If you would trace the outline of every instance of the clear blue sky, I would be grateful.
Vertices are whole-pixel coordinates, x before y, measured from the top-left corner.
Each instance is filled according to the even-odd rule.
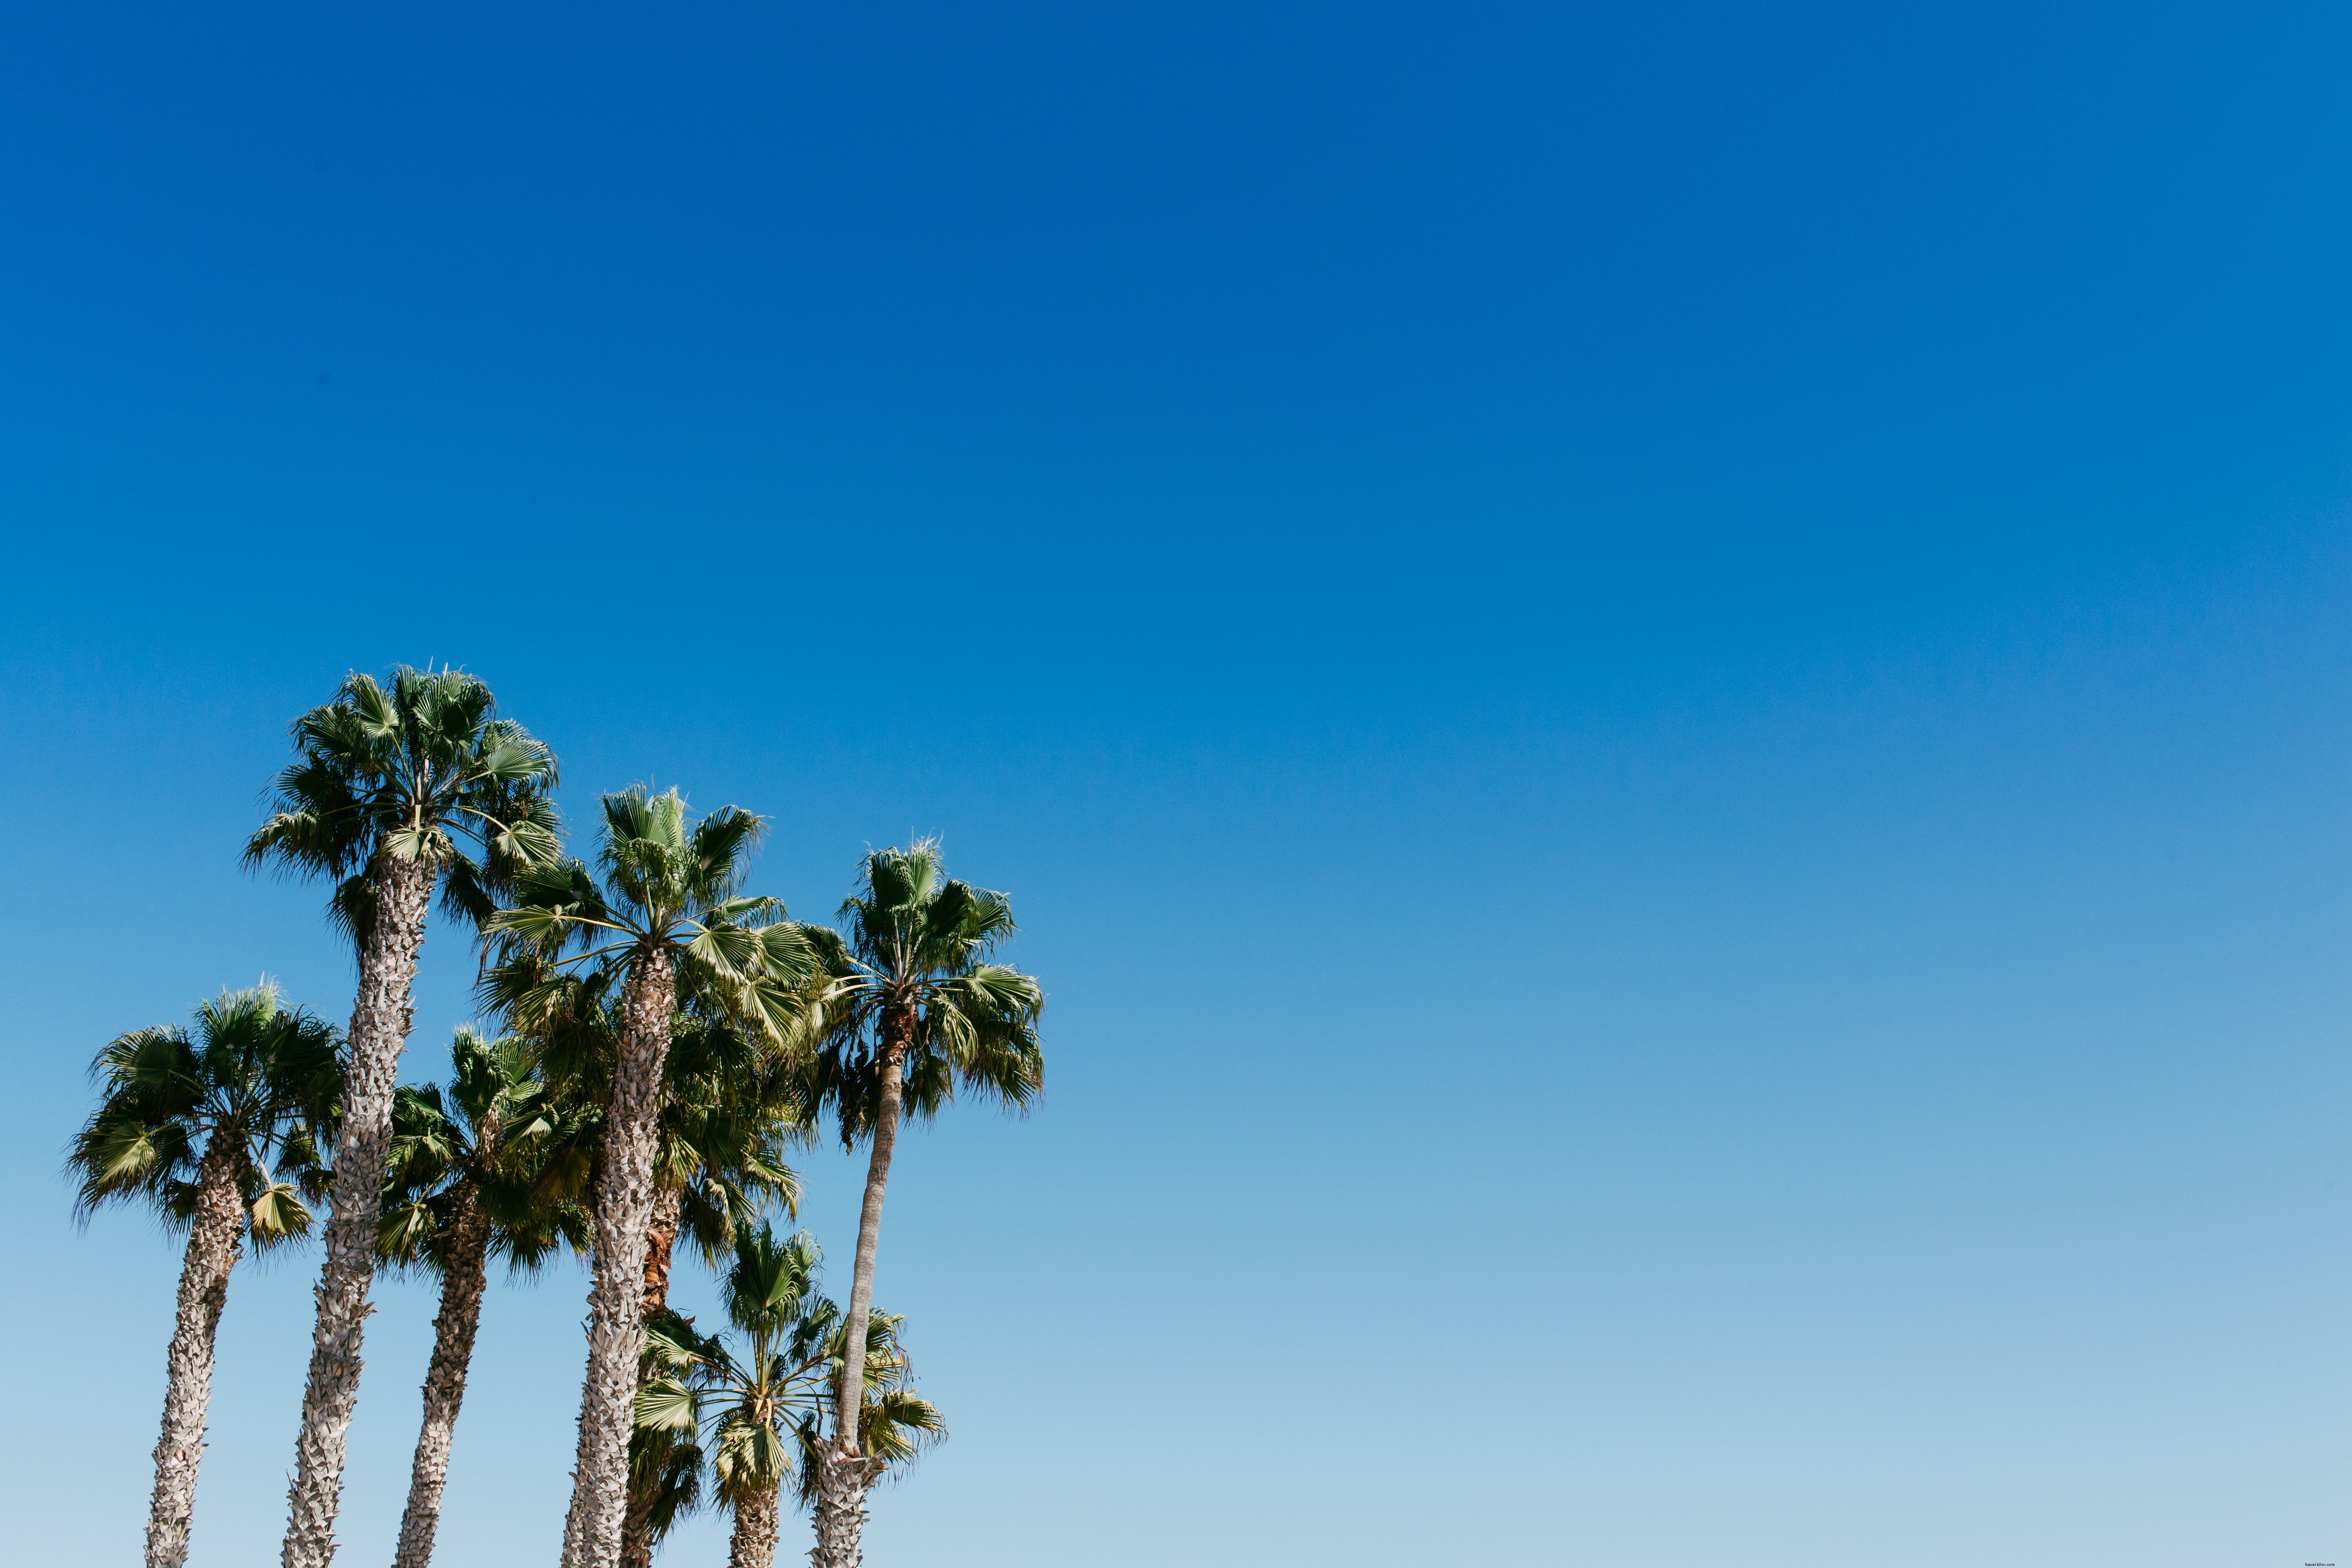
[[[2352,24],[2332,5],[1255,4],[232,7],[94,3],[0,14],[0,708],[19,821],[0,842],[10,1094],[0,1312],[21,1376],[0,1446],[17,1557],[65,1568],[131,1561],[142,1524],[177,1254],[128,1213],[74,1233],[58,1164],[99,1044],[265,972],[340,1020],[352,978],[308,889],[245,877],[235,862],[292,718],[354,667],[458,661],[562,752],[569,810],[637,779],[774,816],[756,885],[824,915],[865,847],[940,832],[957,873],[1014,894],[1021,961],[1049,987],[1050,1092],[1026,1123],[966,1110],[911,1142],[894,1186],[880,1275],[954,1437],[877,1506],[872,1560],[1052,1568],[1533,1563],[2259,1568],[2352,1558],[2352,1289],[2346,1138],[2352,602]],[[457,1444],[442,1560],[457,1567],[553,1562],[571,1456],[583,1279],[495,1293]],[[269,1561],[296,1421],[315,1254],[234,1280],[194,1540],[198,1568]],[[430,1334],[427,1292],[381,1293],[342,1517],[346,1563],[389,1559]],[[408,1075],[433,1076],[469,994],[463,939],[429,939]],[[839,1262],[854,1231],[849,1164],[813,1151],[803,1218]],[[719,1563],[707,1523],[666,1561]]]

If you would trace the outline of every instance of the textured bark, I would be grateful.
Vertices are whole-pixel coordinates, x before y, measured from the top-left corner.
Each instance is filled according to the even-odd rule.
[[[666,1309],[674,1243],[679,1232],[683,1189],[664,1186],[657,1193],[650,1223],[644,1270],[641,1321],[649,1321]],[[662,1492],[658,1467],[647,1467],[647,1474],[631,1477],[628,1503],[624,1521],[621,1561],[622,1568],[650,1568],[654,1552],[651,1513]]]
[[[174,1329],[167,1354],[167,1386],[160,1437],[154,1452],[156,1473],[147,1534],[147,1568],[180,1568],[187,1552],[194,1491],[203,1448],[217,1325],[224,1308],[229,1275],[239,1255],[246,1219],[238,1182],[244,1155],[239,1138],[231,1131],[215,1133],[200,1165],[196,1204],[178,1290]]]
[[[628,1492],[627,1448],[642,1343],[644,1270],[647,1234],[655,1203],[654,1167],[675,985],[673,963],[667,951],[640,951],[627,985],[621,1043],[596,1197],[595,1244],[587,1328],[588,1362],[579,1423],[573,1495],[566,1524],[562,1560],[566,1568],[618,1568]]]
[[[779,1535],[779,1486],[773,1483],[735,1500],[733,1527],[730,1537],[729,1568],[772,1568]]]
[[[331,1562],[347,1437],[362,1374],[361,1350],[375,1253],[394,1082],[413,1013],[413,984],[436,873],[433,866],[379,853],[374,868],[377,900],[373,925],[361,955],[359,987],[349,1033],[350,1055],[324,1243],[325,1260],[316,1291],[317,1316],[289,1494],[289,1518],[281,1552],[282,1568],[325,1568]]]
[[[670,1277],[674,1246],[681,1228],[681,1214],[684,1194],[681,1188],[665,1186],[657,1193],[648,1227],[643,1284],[644,1312],[647,1317],[667,1309],[667,1294]]]
[[[861,1214],[845,1331],[844,1362],[835,1393],[835,1438],[821,1483],[816,1519],[818,1542],[811,1560],[819,1568],[856,1568],[860,1562],[865,1493],[878,1468],[858,1458],[858,1423],[863,1402],[865,1359],[878,1234],[887,1179],[902,1109],[904,1057],[916,1023],[913,1000],[895,998],[886,1006],[882,1021],[882,1079]]]
[[[813,1568],[862,1568],[862,1529],[866,1518],[866,1500],[868,1490],[885,1468],[884,1461],[844,1452],[835,1444],[820,1471],[815,1511],[816,1542],[809,1554]]]
[[[396,1545],[395,1568],[425,1568],[431,1558],[453,1441],[479,1322],[491,1226],[480,1204],[478,1182],[470,1176],[463,1180],[455,1197],[434,1350],[423,1390],[423,1420],[412,1468],[412,1481]],[[496,1140],[495,1113],[478,1136],[485,1147]]]
[[[649,1568],[653,1559],[654,1542],[644,1496],[633,1489],[624,1526],[621,1559],[622,1568]]]

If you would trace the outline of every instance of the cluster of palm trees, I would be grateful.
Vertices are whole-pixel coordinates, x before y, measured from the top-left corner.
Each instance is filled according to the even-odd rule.
[[[331,1562],[372,1281],[386,1269],[436,1276],[441,1301],[395,1568],[429,1563],[489,1265],[530,1272],[567,1249],[590,1259],[587,1354],[562,1568],[642,1568],[675,1520],[706,1504],[731,1514],[730,1568],[770,1568],[787,1482],[815,1518],[814,1568],[856,1568],[869,1488],[944,1431],[939,1412],[913,1388],[898,1319],[872,1304],[877,1241],[898,1129],[964,1093],[1024,1106],[1042,1085],[1037,983],[992,957],[1013,927],[1006,899],[945,876],[935,841],[868,853],[837,929],[790,920],[781,901],[743,891],[763,820],[731,806],[697,818],[678,793],[635,787],[603,797],[593,862],[567,855],[552,800],[557,760],[468,673],[401,668],[383,682],[359,674],[291,727],[295,752],[245,860],[330,883],[329,915],[358,955],[357,999],[342,1033],[265,985],[201,1005],[193,1026],[132,1030],[98,1053],[99,1104],[68,1152],[81,1213],[118,1199],[144,1203],[187,1229],[147,1538],[148,1568],[180,1568],[187,1548],[217,1325],[237,1258],[304,1237],[327,1204],[316,1323],[291,1475],[282,1568],[323,1568]],[[498,1031],[458,1030],[446,1084],[398,1084],[421,949],[436,894],[445,914],[478,934],[477,990]],[[868,1161],[847,1305],[821,1293],[819,1250],[805,1232],[778,1237],[768,1214],[797,1210],[787,1150],[827,1124]],[[679,1240],[719,1270],[730,1330],[706,1333],[667,1306],[671,1263]]]

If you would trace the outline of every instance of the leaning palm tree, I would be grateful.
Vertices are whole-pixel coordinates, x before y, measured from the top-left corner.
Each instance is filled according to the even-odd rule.
[[[1042,1086],[1042,1054],[1035,1029],[1044,997],[1034,978],[988,959],[1014,926],[1006,897],[944,876],[937,841],[920,841],[908,849],[874,852],[862,863],[863,888],[840,908],[847,937],[824,931],[817,939],[827,963],[826,1039],[815,1060],[811,1099],[835,1111],[845,1147],[870,1136],[871,1151],[862,1205],[832,1446],[817,1474],[815,1568],[859,1568],[866,1491],[884,1464],[861,1448],[850,1381],[865,1360],[878,1231],[898,1129],[902,1120],[931,1115],[961,1088],[1023,1107]]]
[[[303,1198],[319,1197],[320,1159],[342,1079],[338,1040],[331,1025],[299,1008],[289,1008],[268,983],[200,1005],[194,1035],[178,1026],[150,1027],[120,1036],[99,1053],[92,1069],[103,1099],[69,1145],[68,1169],[79,1181],[78,1209],[83,1218],[106,1202],[140,1200],[189,1231],[167,1361],[167,1385],[145,1550],[148,1568],[178,1568],[185,1557],[206,1417],[215,1335],[230,1274],[248,1235],[258,1249],[308,1233],[311,1218]]]
[[[437,1084],[403,1085],[397,1090],[379,1247],[385,1264],[436,1274],[442,1282],[435,1345],[423,1391],[423,1419],[395,1553],[395,1568],[425,1568],[431,1556],[452,1445],[478,1323],[488,1260],[501,1255],[517,1273],[533,1273],[564,1243],[582,1253],[589,1249],[586,1208],[550,1185],[548,1166],[570,1131],[562,1106],[551,1100],[518,1040],[487,1040],[472,1029],[460,1028],[452,1043],[453,1078],[446,1092]]]
[[[641,1430],[672,1437],[681,1452],[708,1450],[717,1499],[733,1516],[729,1568],[772,1568],[779,1533],[782,1483],[798,1470],[806,1500],[808,1465],[793,1463],[795,1446],[806,1455],[821,1445],[820,1422],[835,1388],[844,1327],[839,1308],[814,1290],[819,1251],[804,1231],[781,1242],[765,1225],[740,1232],[722,1291],[730,1321],[746,1336],[742,1355],[731,1354],[721,1338],[699,1336],[677,1319],[649,1334],[649,1357],[659,1374],[638,1395],[637,1418]],[[905,1459],[942,1432],[938,1412],[907,1385],[892,1316],[874,1312],[862,1425],[868,1455]]]
[[[595,1246],[574,1487],[561,1559],[565,1568],[616,1568],[627,1501],[627,1448],[643,1327],[644,1263],[656,1197],[660,1106],[674,1012],[684,995],[736,1016],[780,1049],[811,1030],[810,988],[820,973],[811,941],[775,899],[740,894],[750,852],[764,827],[760,818],[730,806],[693,822],[677,790],[656,796],[636,787],[604,798],[599,878],[578,861],[532,867],[518,878],[516,906],[491,915],[483,927],[511,956],[492,974],[491,993],[523,1029],[576,994],[564,970],[594,966],[620,975],[620,1031],[595,1196]]]
[[[275,780],[273,814],[246,846],[245,862],[335,881],[330,912],[356,945],[360,979],[349,1031],[350,1067],[293,1479],[282,1568],[325,1568],[332,1555],[346,1440],[358,1388],[397,1065],[410,1023],[414,975],[436,881],[450,915],[478,920],[490,911],[494,893],[520,866],[557,852],[553,810],[545,794],[557,779],[554,756],[514,722],[498,718],[489,688],[470,674],[400,668],[384,686],[364,674],[349,675],[334,700],[305,713],[291,727],[297,758]]]

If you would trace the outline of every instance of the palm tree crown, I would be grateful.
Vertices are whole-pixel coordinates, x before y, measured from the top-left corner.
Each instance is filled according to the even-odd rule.
[[[672,1317],[648,1332],[648,1357],[656,1374],[638,1394],[635,1420],[642,1434],[665,1440],[674,1474],[664,1478],[680,1500],[697,1497],[705,1446],[718,1499],[735,1517],[730,1568],[767,1568],[773,1559],[782,1482],[795,1476],[802,1502],[815,1497],[814,1469],[823,1463],[822,1417],[832,1403],[845,1350],[845,1323],[839,1308],[815,1288],[822,1254],[805,1231],[780,1240],[765,1224],[740,1232],[732,1265],[721,1283],[729,1320],[743,1335],[740,1354],[720,1336],[699,1336],[685,1321]],[[866,1453],[883,1463],[904,1461],[945,1433],[939,1411],[911,1388],[895,1315],[874,1312],[859,1420]]]
[[[906,1117],[929,1117],[961,1087],[1016,1107],[1025,1106],[1043,1085],[1043,1061],[1036,1028],[1044,996],[1034,978],[988,959],[1015,928],[1007,897],[945,876],[937,840],[869,853],[861,869],[865,887],[840,906],[847,940],[828,930],[812,933],[828,962],[824,1041],[816,1057],[813,1099],[835,1109],[845,1145],[872,1133],[879,1102],[883,1061],[895,1041],[902,1051]]]
[[[535,1070],[523,1041],[511,1038],[487,1040],[474,1029],[459,1028],[451,1045],[453,1077],[446,1089],[438,1084],[403,1085],[397,1090],[379,1246],[387,1265],[444,1270],[460,1193],[469,1186],[490,1222],[488,1250],[521,1271],[532,1271],[564,1244],[583,1254],[588,1249],[589,1215],[564,1181],[548,1179],[547,1163],[570,1152],[567,1138],[578,1118],[555,1101]]]
[[[768,1225],[742,1230],[731,1266],[722,1281],[722,1298],[730,1322],[745,1334],[744,1355],[731,1355],[721,1338],[697,1336],[677,1319],[665,1324],[655,1354],[670,1375],[655,1380],[638,1396],[639,1424],[690,1433],[706,1418],[713,1423],[712,1468],[720,1498],[731,1501],[764,1487],[772,1493],[793,1467],[783,1440],[800,1416],[818,1410],[832,1373],[824,1342],[840,1317],[836,1306],[815,1291],[821,1253],[806,1231],[779,1240]]]
[[[524,864],[557,854],[555,811],[548,795],[559,778],[554,754],[516,722],[496,717],[494,696],[482,680],[460,670],[420,671],[400,665],[385,686],[366,674],[351,674],[333,700],[304,714],[292,727],[297,757],[275,779],[270,819],[248,840],[244,857],[249,867],[273,863],[306,877],[327,874],[338,882],[331,911],[356,944],[362,945],[374,910],[368,867],[378,853],[441,873],[444,907],[454,917],[479,921],[495,908],[493,893]]]
[[[560,970],[603,959],[617,969],[658,953],[676,964],[680,992],[706,997],[762,1026],[779,1041],[798,1034],[809,1022],[804,989],[817,969],[805,929],[785,919],[781,900],[740,894],[751,852],[765,831],[763,819],[730,805],[693,821],[685,800],[675,788],[656,796],[640,785],[602,798],[603,827],[595,875],[579,860],[538,862],[518,873],[514,906],[488,916],[483,927],[515,959],[488,977],[485,993],[527,1027],[562,998]]]
[[[247,1232],[259,1247],[304,1234],[312,1221],[307,1202],[318,1199],[341,1073],[339,1040],[333,1027],[303,1009],[287,1007],[274,987],[265,984],[199,1005],[194,1033],[178,1026],[150,1027],[121,1035],[100,1051],[91,1069],[102,1092],[101,1103],[72,1139],[68,1170],[78,1180],[77,1210],[85,1217],[107,1202],[143,1200],[175,1228],[190,1223],[198,1192],[198,1168],[207,1153],[229,1153],[247,1207]]]

